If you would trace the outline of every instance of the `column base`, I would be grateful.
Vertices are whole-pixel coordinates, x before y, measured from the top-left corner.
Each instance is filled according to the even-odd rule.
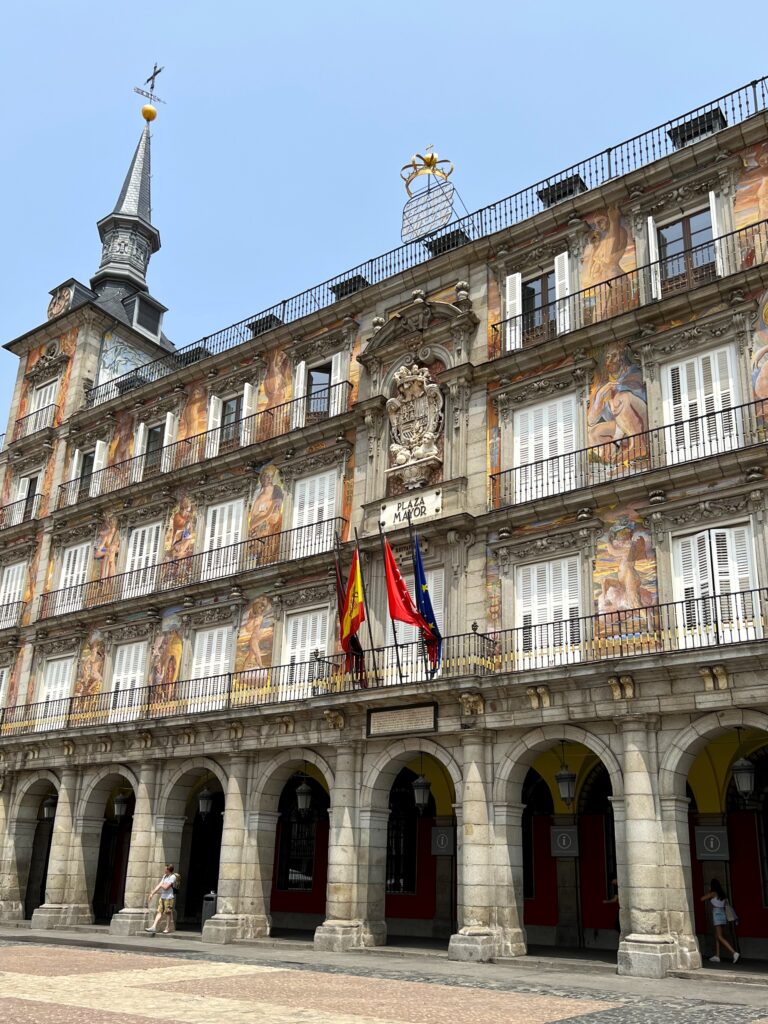
[[[24,919],[24,906],[22,902],[17,900],[0,900],[0,922],[9,922],[20,921]]]
[[[76,925],[93,925],[93,917],[91,909],[87,904],[52,905],[44,904],[33,912],[31,923],[32,929],[46,929],[65,928]]]
[[[319,951],[328,952],[343,952],[351,949],[362,948],[366,945],[365,940],[366,929],[361,921],[357,920],[344,921],[340,920],[334,920],[325,922],[315,930],[314,941],[314,948]]]
[[[448,951],[448,958],[456,961],[488,962],[493,960],[500,955],[502,946],[501,937],[497,930],[479,926],[468,926],[450,937]]]
[[[505,957],[517,957],[527,955],[527,944],[524,932],[519,928],[502,928],[500,937],[501,947],[499,955]]]
[[[666,976],[678,967],[678,945],[672,935],[654,935],[628,934],[622,938],[619,944],[617,963],[617,974],[658,979]]]
[[[249,939],[269,937],[271,926],[269,918],[264,915],[238,914],[226,914],[218,913],[204,923],[202,934],[202,942],[225,944],[241,939]]]
[[[154,920],[155,912],[146,908],[124,908],[111,918],[109,929],[111,934],[125,936],[141,934]]]

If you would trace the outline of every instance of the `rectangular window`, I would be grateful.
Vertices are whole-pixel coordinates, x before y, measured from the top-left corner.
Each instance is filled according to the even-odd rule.
[[[734,449],[740,447],[742,431],[738,413],[732,410],[738,403],[738,394],[735,352],[731,345],[665,366],[662,381],[665,451],[669,463],[683,462]]]
[[[717,274],[716,251],[711,210],[706,209],[657,228],[657,240],[661,291],[663,295],[684,290],[715,278]]]
[[[210,507],[207,512],[202,572],[202,578],[206,580],[231,575],[237,572],[241,553],[240,542],[242,538],[243,506],[242,498]]]
[[[154,475],[160,471],[160,464],[165,428],[163,424],[158,424],[146,427],[146,439],[145,439],[143,472],[142,476],[147,476]]]
[[[387,616],[387,643],[390,648],[395,644],[395,628],[400,648],[400,665],[404,680],[416,680],[425,678],[424,653],[419,630],[414,626],[400,622],[396,623],[394,627],[392,622]],[[425,569],[427,585],[439,631],[444,635],[444,570],[440,568]],[[386,654],[388,671],[391,677],[393,671],[397,673],[397,662],[394,650],[390,649]],[[409,593],[415,598],[413,574],[403,574],[403,578]]]
[[[308,372],[307,401],[307,422],[328,418],[330,403],[330,390],[332,378],[332,367],[330,362],[322,365],[310,368]]]
[[[38,727],[45,729],[56,729],[65,725],[69,706],[69,699],[71,691],[74,658],[70,656],[62,658],[49,659],[45,662],[42,691],[40,702],[43,705],[38,712],[41,721]]]
[[[581,660],[582,624],[580,620],[581,594],[581,580],[579,556],[525,565],[518,567],[515,580],[515,656],[518,668],[541,668],[575,662]]]
[[[310,696],[324,689],[323,681],[330,675],[330,663],[326,659],[329,631],[329,610],[327,606],[288,614],[285,621],[283,661],[287,667],[279,683],[285,688],[284,699],[299,699]],[[320,657],[315,657],[316,651]]]
[[[0,709],[5,708],[7,699],[7,689],[10,673],[10,669],[6,666],[2,666],[0,669]]]
[[[679,644],[685,647],[698,647],[756,639],[761,633],[753,541],[750,525],[713,528],[674,539],[673,556],[675,607]]]
[[[513,420],[513,486],[510,493],[505,495],[505,504],[524,502],[573,489],[580,484],[575,453],[577,445],[577,410],[575,396],[570,396],[537,405],[515,412]]]
[[[114,668],[112,675],[112,695],[110,703],[110,721],[128,721],[137,717],[141,703],[141,688],[145,686],[146,676],[147,645],[144,641],[118,645],[115,650]]]
[[[202,712],[222,707],[226,703],[229,686],[229,673],[231,669],[231,650],[232,628],[226,625],[199,631],[195,634],[191,679],[187,685],[189,701],[188,710],[192,712]]]
[[[242,417],[243,394],[222,401],[221,415],[220,440],[220,449],[228,450],[239,445],[240,431],[240,421]]]
[[[14,606],[23,599],[27,578],[27,564],[24,560],[4,566],[0,572],[0,629],[15,625],[18,617],[18,608]]]
[[[296,480],[293,498],[293,532],[291,542],[292,557],[296,558],[305,557],[332,549],[335,540],[334,536],[336,509],[337,472],[333,470]]]
[[[137,527],[131,530],[128,543],[128,552],[122,586],[122,597],[126,599],[151,593],[156,587],[162,526],[160,522]]]
[[[31,396],[30,411],[37,412],[54,404],[58,386],[58,379],[55,379],[39,386],[34,389]]]
[[[555,271],[551,270],[522,283],[522,297],[523,332],[526,344],[534,344],[553,338],[556,333],[556,305]]]
[[[61,558],[61,571],[58,591],[54,600],[54,614],[65,614],[79,609],[83,607],[85,595],[85,588],[91,544],[87,542],[63,548]]]

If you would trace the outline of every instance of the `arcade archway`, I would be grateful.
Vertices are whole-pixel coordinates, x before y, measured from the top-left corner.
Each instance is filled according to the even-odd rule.
[[[12,832],[21,914],[26,920],[30,920],[34,911],[46,901],[46,886],[53,830],[59,791],[52,778],[44,776],[33,782],[27,789],[18,805]]]
[[[100,925],[109,924],[113,916],[125,906],[125,888],[135,803],[134,780],[119,771],[110,771],[93,784],[86,798],[84,818],[92,818],[102,826],[84,836],[84,864],[94,923]]]

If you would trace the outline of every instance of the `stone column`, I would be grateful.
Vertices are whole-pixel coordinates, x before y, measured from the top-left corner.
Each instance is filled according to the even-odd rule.
[[[35,834],[38,824],[37,820],[20,820],[4,822],[0,818],[0,921],[16,921],[24,919],[26,883],[30,865]]]
[[[153,857],[155,849],[154,822],[154,804],[158,765],[154,760],[142,765],[139,773],[131,835],[125,887],[125,907],[114,915],[110,923],[110,933],[124,935],[139,934],[150,922],[154,915],[147,907],[147,895],[157,882],[158,865],[154,863]]]
[[[68,767],[62,771],[52,837],[46,885],[46,902],[34,911],[32,918],[32,927],[46,929],[76,924],[92,924],[92,915],[89,903],[83,900],[81,880],[84,870],[82,836],[75,833],[75,809],[78,785],[77,769]],[[76,893],[81,902],[74,902]]]
[[[486,735],[478,730],[465,735],[463,743],[463,792],[461,806],[460,844],[457,854],[459,877],[459,932],[450,937],[449,958],[458,960],[487,961],[500,955],[502,941],[496,913],[497,899],[492,868],[496,857],[492,855],[493,832],[489,816],[490,805],[487,792],[486,749]]]
[[[689,801],[687,797],[669,797],[660,799],[665,892],[667,897],[668,927],[678,945],[678,966],[683,969],[696,969],[701,967],[702,962],[696,934],[694,913],[690,850],[689,815]]]
[[[247,863],[244,873],[243,888],[243,909],[248,918],[249,938],[268,936],[271,931],[270,905],[274,866],[276,833],[280,812],[261,810],[250,813],[248,817],[248,838],[244,853]]]
[[[616,845],[623,930],[618,953],[618,973],[642,977],[661,978],[677,967],[677,944],[668,928],[664,885],[661,836],[655,788],[657,773],[655,751],[655,736],[649,720],[635,718],[620,721],[623,744],[624,808],[624,840]]]
[[[216,914],[204,924],[202,937],[205,942],[227,943],[239,938],[253,938],[253,926],[242,898],[244,865],[246,850],[246,818],[248,775],[248,758],[244,755],[237,755],[230,758],[221,846]]]
[[[522,925],[523,919],[523,861],[522,818],[524,804],[499,804],[494,806],[494,842],[492,854],[497,906],[497,923],[501,931],[502,955],[508,957],[525,955],[527,951],[526,939]]]
[[[387,929],[385,917],[385,904],[387,841],[389,809],[372,808],[359,811],[358,876],[357,892],[358,896],[358,912],[360,916],[362,929],[362,945],[367,947],[387,944]]]
[[[316,949],[326,951],[341,951],[363,946],[363,923],[358,915],[357,869],[358,863],[357,796],[359,789],[357,765],[358,751],[354,745],[347,745],[337,749],[333,792],[331,793],[326,910],[326,921],[316,929],[314,943]]]

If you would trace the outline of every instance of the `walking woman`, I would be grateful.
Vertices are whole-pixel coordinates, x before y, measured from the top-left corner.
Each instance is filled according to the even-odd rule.
[[[710,901],[712,910],[713,923],[715,935],[715,955],[709,958],[711,963],[720,963],[720,945],[724,946],[732,955],[734,965],[739,961],[740,955],[723,935],[723,928],[727,925],[726,906],[728,902],[727,895],[717,879],[712,879],[710,883],[710,890],[702,897],[702,901]]]

